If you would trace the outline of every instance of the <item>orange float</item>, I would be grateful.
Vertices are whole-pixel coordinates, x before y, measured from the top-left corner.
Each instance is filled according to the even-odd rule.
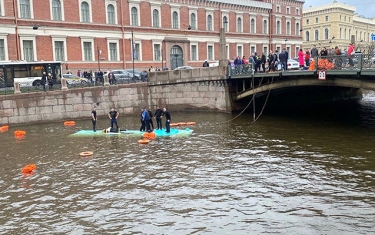
[[[187,122],[187,125],[196,125],[196,122]]]
[[[65,121],[64,124],[64,126],[74,126],[75,125],[75,121]]]
[[[186,126],[188,124],[185,122],[178,122],[177,125],[180,126]]]
[[[144,137],[142,138],[149,139],[155,139],[156,138],[156,134],[153,132],[147,132],[142,135]]]
[[[137,143],[142,144],[147,144],[152,141],[148,139],[142,139],[137,141],[139,142]]]
[[[22,138],[26,135],[26,131],[19,130],[15,130],[17,131],[14,131],[14,136],[17,138]]]
[[[171,128],[172,127],[174,127],[178,126],[178,123],[170,123]]]
[[[0,132],[4,132],[9,130],[9,126],[1,126],[0,128]]]
[[[84,157],[92,156],[93,154],[93,152],[91,151],[87,151],[79,153],[79,156]]]
[[[31,173],[36,169],[36,165],[34,164],[29,164],[22,168],[22,173],[30,174]]]

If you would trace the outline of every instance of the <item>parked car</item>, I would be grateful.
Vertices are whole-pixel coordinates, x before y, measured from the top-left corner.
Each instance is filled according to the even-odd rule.
[[[65,78],[68,85],[69,83],[69,85],[76,84],[83,84],[88,82],[88,79],[87,78],[79,77],[75,75],[71,74],[63,74],[63,78]]]
[[[193,69],[193,67],[189,66],[181,66],[174,69],[175,70],[182,70]]]
[[[134,78],[138,80],[142,80],[142,81],[147,79],[148,75],[146,71],[141,72],[140,70],[134,69]],[[133,69],[126,69],[125,71],[129,72],[132,78],[133,76]]]
[[[116,80],[128,80],[132,78],[132,75],[128,72],[125,70],[112,70],[112,72],[114,75]],[[108,74],[110,72],[108,71],[104,74]]]
[[[287,64],[287,66],[288,70],[299,69],[299,62],[293,59],[288,59]]]

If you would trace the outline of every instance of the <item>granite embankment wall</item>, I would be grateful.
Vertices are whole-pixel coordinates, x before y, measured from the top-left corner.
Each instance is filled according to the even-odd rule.
[[[230,112],[231,108],[227,85],[225,77],[221,76],[226,68],[216,67],[214,68],[206,68],[182,71],[173,71],[150,73],[148,83],[125,84],[119,85],[90,87],[75,89],[49,91],[45,92],[24,93],[0,96],[0,125],[9,124],[35,123],[49,121],[55,121],[73,119],[89,118],[91,110],[94,105],[98,106],[98,115],[102,116],[107,114],[111,107],[115,107],[121,114],[139,114],[140,108],[144,106],[155,109],[156,105],[165,106],[172,111],[199,110],[204,110]]]

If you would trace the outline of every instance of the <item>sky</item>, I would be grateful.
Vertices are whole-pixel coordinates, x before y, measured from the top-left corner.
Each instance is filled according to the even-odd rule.
[[[370,18],[375,18],[375,0],[337,0],[338,2],[347,4],[356,7],[356,13],[365,17]],[[310,6],[316,7],[315,6],[327,5],[325,4],[333,3],[334,0],[305,0],[303,7],[304,10]]]

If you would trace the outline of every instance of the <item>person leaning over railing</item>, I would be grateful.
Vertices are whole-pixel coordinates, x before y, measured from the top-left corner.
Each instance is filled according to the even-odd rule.
[[[337,69],[341,69],[342,67],[343,60],[341,51],[337,45],[334,50],[334,54],[335,56],[334,60],[335,68]]]

